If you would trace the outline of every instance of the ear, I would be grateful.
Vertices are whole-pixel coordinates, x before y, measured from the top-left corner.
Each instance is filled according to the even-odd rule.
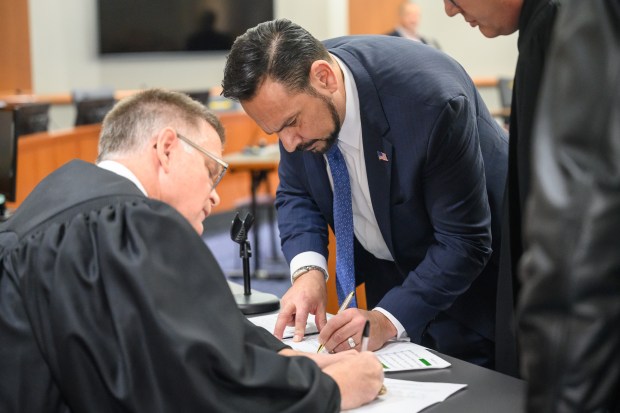
[[[174,148],[179,144],[178,139],[176,133],[173,129],[169,128],[163,128],[157,135],[155,139],[156,153],[157,159],[160,166],[163,169],[165,173],[169,173],[171,162],[171,154]]]
[[[310,70],[310,83],[318,92],[326,91],[331,94],[336,92],[338,89],[337,75],[330,63],[324,60],[317,60],[312,63]]]

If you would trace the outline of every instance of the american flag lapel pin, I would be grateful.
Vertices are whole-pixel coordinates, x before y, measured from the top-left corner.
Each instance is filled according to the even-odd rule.
[[[378,151],[377,150],[378,159],[385,162],[388,162],[388,158],[386,154],[384,152]]]

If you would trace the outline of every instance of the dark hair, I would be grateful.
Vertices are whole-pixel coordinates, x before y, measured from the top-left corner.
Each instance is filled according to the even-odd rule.
[[[228,98],[240,101],[251,99],[256,94],[257,90],[266,78],[282,83],[291,92],[297,92],[309,90],[309,74],[312,63],[317,60],[325,60],[331,63],[330,55],[323,44],[302,27],[286,19],[278,19],[262,23],[248,30],[236,39],[227,58],[222,85],[223,89],[222,95]]]

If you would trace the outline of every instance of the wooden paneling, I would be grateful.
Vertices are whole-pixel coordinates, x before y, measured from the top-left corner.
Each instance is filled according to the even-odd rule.
[[[0,0],[0,37],[2,44],[0,48],[0,94],[9,93],[30,93],[32,88],[31,73],[30,46],[29,20],[28,13],[28,0]]]
[[[349,0],[349,34],[384,34],[393,30],[398,21],[398,9],[403,0],[383,0],[379,1],[373,0]]]
[[[15,207],[21,203],[38,183],[50,173],[72,159],[80,159],[91,162],[95,161],[97,154],[97,144],[100,125],[89,125],[75,128],[65,131],[37,133],[20,137],[18,141],[17,175],[16,192],[16,202],[10,206]]]
[[[59,131],[37,133],[20,137],[18,141],[18,150],[17,185],[16,202],[9,205],[13,208],[17,207],[43,178],[56,169],[72,159],[80,159],[90,162],[94,162],[97,155],[97,148],[100,125],[88,125]],[[275,142],[277,137],[264,137],[257,125],[244,112],[234,112],[219,115],[227,132],[228,138],[224,153],[242,150],[246,145],[255,144],[262,138],[269,142]],[[235,208],[241,203],[249,202],[250,196],[250,176],[246,173],[228,174],[218,187],[218,192],[222,201],[220,205],[213,212],[223,211]],[[277,174],[271,174],[269,186],[273,196],[278,183]]]

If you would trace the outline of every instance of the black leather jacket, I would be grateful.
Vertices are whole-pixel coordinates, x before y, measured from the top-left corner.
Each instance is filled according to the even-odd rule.
[[[526,216],[526,251],[521,262],[522,290],[519,305],[519,320],[522,372],[528,381],[527,412],[620,412],[620,2],[616,0],[569,0],[562,8],[555,26],[554,39],[545,74],[535,129],[532,192]]]

